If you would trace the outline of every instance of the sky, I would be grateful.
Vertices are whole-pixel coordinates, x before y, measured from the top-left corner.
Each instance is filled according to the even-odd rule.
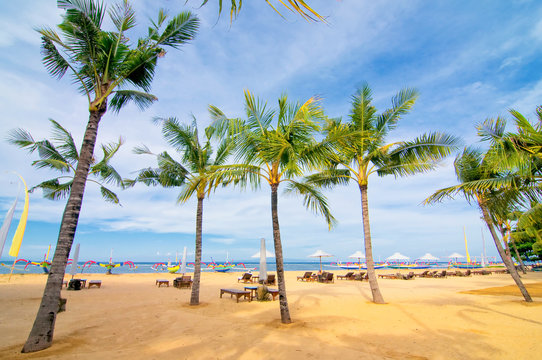
[[[230,24],[228,10],[218,17],[218,0],[200,8],[200,0],[132,0],[139,26],[128,36],[134,40],[144,32],[161,7],[173,14],[191,10],[201,21],[196,39],[179,50],[170,49],[159,61],[151,92],[160,99],[144,112],[129,104],[119,114],[107,113],[101,121],[97,144],[116,141],[121,135],[125,143],[111,162],[124,177],[133,178],[139,169],[155,165],[153,157],[133,154],[133,148],[145,144],[155,153],[169,149],[152,117],[175,117],[188,124],[194,115],[201,129],[209,124],[208,105],[215,105],[230,117],[243,117],[244,90],[249,90],[273,108],[281,94],[286,93],[291,101],[303,101],[318,95],[327,116],[347,119],[351,108],[351,96],[366,81],[373,90],[374,104],[380,112],[391,106],[391,97],[404,87],[417,88],[421,95],[410,113],[400,119],[398,128],[391,133],[388,141],[407,140],[429,131],[441,131],[463,138],[463,145],[480,145],[475,126],[488,118],[507,115],[514,108],[532,119],[542,96],[542,3],[534,0],[486,1],[398,1],[318,0],[308,2],[327,19],[327,23],[311,23],[285,11],[282,19],[263,1],[244,2],[238,18]],[[30,163],[37,157],[6,142],[10,129],[25,128],[38,140],[50,137],[50,117],[66,127],[80,145],[88,117],[88,103],[68,78],[58,80],[49,76],[41,61],[39,36],[34,28],[59,24],[61,13],[54,0],[0,2],[0,142],[3,170],[0,174],[0,218],[4,217],[19,191],[19,182],[13,171],[22,175],[30,187],[54,176],[50,172],[33,168]],[[369,206],[374,258],[381,261],[396,251],[415,259],[429,252],[445,261],[452,252],[465,253],[464,230],[471,256],[481,256],[484,243],[488,257],[498,254],[476,208],[460,198],[425,207],[421,202],[438,189],[456,184],[453,168],[454,154],[431,173],[402,178],[372,176],[369,180]],[[84,260],[105,261],[113,254],[113,261],[163,261],[188,247],[189,259],[194,254],[196,200],[180,205],[175,202],[180,190],[149,187],[139,184],[128,190],[117,190],[121,206],[103,202],[96,185],[88,183],[74,243],[81,243],[80,258]],[[325,191],[338,225],[329,232],[324,219],[304,208],[299,197],[281,194],[279,198],[279,219],[285,260],[311,260],[307,256],[320,248],[334,256],[329,260],[349,261],[348,255],[363,249],[360,193],[356,185]],[[245,260],[258,251],[261,237],[266,239],[268,249],[273,250],[269,187],[263,186],[258,191],[219,187],[204,204],[203,227],[203,261]],[[50,244],[55,247],[65,201],[47,201],[38,190],[30,195],[29,219],[19,258],[41,260]],[[22,195],[10,232],[14,232],[22,207]],[[14,260],[8,256],[10,237],[1,260]]]

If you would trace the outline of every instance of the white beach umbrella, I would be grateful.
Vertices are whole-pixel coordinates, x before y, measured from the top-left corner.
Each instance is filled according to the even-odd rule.
[[[320,273],[322,270],[322,262],[321,258],[324,257],[331,257],[334,255],[330,254],[329,254],[321,250],[317,250],[314,254],[309,255],[308,257],[319,257],[320,259]]]
[[[410,258],[406,256],[401,254],[398,251],[387,258],[385,259],[389,261],[394,261],[409,260]]]
[[[184,274],[186,273],[186,261],[187,251],[187,247],[185,246],[183,250],[183,253],[181,267],[181,273]]]
[[[77,271],[77,264],[79,255],[80,245],[78,242],[76,245],[73,257],[72,267],[71,268],[70,273],[72,276],[72,280]]]
[[[456,252],[448,256],[448,258],[462,258],[466,257],[462,255]]]
[[[425,255],[417,259],[418,260],[435,261],[439,260],[439,258],[434,256],[429,253],[426,253]]]
[[[349,258],[357,258],[358,260],[359,267],[361,268],[361,259],[366,257],[365,256],[361,251],[356,251],[356,252],[350,255]]]
[[[259,281],[263,281],[267,280],[267,263],[266,258],[268,257],[272,257],[275,255],[271,252],[267,251],[264,238],[261,238],[260,243],[260,251],[252,256],[254,258],[260,257],[259,277]]]

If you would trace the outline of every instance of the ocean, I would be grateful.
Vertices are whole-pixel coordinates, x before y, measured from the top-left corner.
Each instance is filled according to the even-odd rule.
[[[137,273],[167,273],[167,270],[163,269],[156,270],[153,268],[154,262],[140,262],[133,265],[135,266],[125,265],[111,269],[113,274]],[[284,264],[285,271],[317,271],[321,268],[319,261],[285,261]],[[227,272],[245,272],[249,270],[258,271],[260,263],[253,260],[245,262],[240,261],[233,262],[236,266]],[[16,264],[13,274],[22,274],[26,273],[33,274],[37,274],[44,273],[43,269],[39,266],[33,265],[26,266],[22,261]],[[107,269],[96,264],[91,265],[90,267],[86,266],[82,269],[84,262],[78,262],[78,273],[106,273]],[[347,271],[336,266],[334,262],[322,262],[322,269],[329,271]],[[0,274],[10,274],[12,263],[5,261],[0,265]],[[276,271],[276,264],[273,262],[268,262],[267,267],[267,271],[272,272]],[[447,262],[441,262],[432,268],[446,268],[448,264]],[[207,269],[206,265],[202,265],[202,271],[213,271],[212,267]],[[193,272],[193,266],[189,265],[186,272]],[[71,263],[66,270],[67,274],[71,269]]]

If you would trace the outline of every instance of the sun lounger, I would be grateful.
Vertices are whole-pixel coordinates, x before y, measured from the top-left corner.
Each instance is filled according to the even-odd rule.
[[[337,275],[337,279],[338,279],[345,280],[343,279],[349,280],[353,280],[354,274],[354,272],[348,272],[347,274],[343,275]]]
[[[354,275],[353,280],[363,281],[364,280],[368,280],[368,276],[364,274],[366,273],[365,272],[361,272],[359,273]]]
[[[397,275],[395,274],[379,274],[378,276],[379,278],[388,279],[397,279]]]
[[[88,287],[89,289],[94,286],[100,288],[101,288],[102,281],[100,280],[90,280],[88,284]]]
[[[242,283],[246,283],[248,282],[252,283],[252,274],[250,273],[244,273],[243,276],[239,277],[238,278],[238,283],[242,281],[244,282]]]
[[[276,275],[274,274],[269,274],[268,276],[267,274],[267,279],[264,281],[259,281],[263,284],[268,285],[276,285]]]
[[[229,294],[230,294],[230,297],[236,296],[237,303],[238,301],[239,303],[239,298],[242,297],[249,300],[250,303],[251,299],[251,293],[252,292],[243,290],[235,289],[220,289],[220,299],[224,293]]]
[[[310,272],[304,272],[306,273],[302,276],[297,276],[297,281],[313,281],[312,274],[312,272],[308,271]]]
[[[414,274],[416,275],[414,276],[421,277],[425,277],[429,274],[429,270],[426,270],[421,273]]]
[[[409,272],[411,273],[405,274],[397,273],[397,278],[400,279],[406,280],[410,280],[414,279],[415,275],[414,272]]]
[[[319,282],[326,283],[333,283],[334,281],[334,273],[324,272],[319,276]]]
[[[159,288],[160,287],[163,285],[167,286],[168,288],[169,286],[169,280],[163,279],[157,279],[155,283],[156,286],[157,284]]]

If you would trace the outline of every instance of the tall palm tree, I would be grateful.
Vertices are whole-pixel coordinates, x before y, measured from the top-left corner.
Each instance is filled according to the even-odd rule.
[[[303,195],[305,206],[322,214],[330,227],[335,221],[329,210],[326,200],[318,190],[307,184],[297,181],[305,172],[323,164],[325,157],[331,153],[329,143],[318,143],[314,137],[320,129],[319,124],[325,117],[323,111],[315,98],[311,98],[304,103],[289,103],[286,95],[282,95],[278,100],[277,110],[268,109],[266,104],[255,98],[249,91],[245,91],[245,101],[246,119],[228,119],[220,109],[210,105],[211,115],[218,129],[232,137],[237,150],[236,154],[240,164],[228,165],[227,169],[218,174],[225,181],[232,181],[241,186],[246,186],[248,182],[257,188],[262,180],[270,186],[272,223],[279,294],[280,315],[282,323],[291,323],[291,319],[286,294],[282,245],[278,215],[278,189],[281,183],[287,183],[286,191]]]
[[[79,84],[79,90],[87,97],[89,108],[89,118],[83,140],[72,186],[62,220],[57,244],[43,297],[34,324],[22,351],[27,352],[39,351],[51,346],[63,278],[65,273],[65,266],[74,238],[81,207],[86,182],[93,156],[99,123],[109,107],[117,113],[126,103],[132,101],[142,109],[152,104],[157,98],[149,92],[157,64],[157,59],[165,54],[165,47],[177,48],[194,38],[198,25],[198,19],[189,12],[182,12],[167,22],[168,16],[163,10],[159,12],[157,21],[152,23],[145,38],[140,38],[133,47],[125,33],[136,25],[135,13],[126,0],[110,8],[109,15],[115,28],[113,31],[102,30],[102,24],[107,10],[103,3],[93,0],[57,0],[58,7],[63,10],[62,23],[57,26],[60,33],[51,28],[43,28],[36,30],[41,34],[43,62],[49,73],[54,77],[61,78],[69,71],[73,82]]]
[[[213,152],[211,141],[217,134],[214,127],[210,126],[205,129],[205,144],[200,144],[196,119],[194,118],[191,126],[182,125],[175,118],[155,119],[162,122],[162,133],[168,144],[181,154],[181,161],[176,161],[166,152],[154,154],[144,145],[133,150],[138,154],[147,154],[156,156],[158,168],[149,168],[141,170],[135,180],[129,183],[133,184],[140,182],[154,186],[159,185],[166,187],[183,187],[178,197],[178,203],[185,203],[195,195],[197,200],[195,252],[195,266],[190,305],[199,305],[199,298],[202,252],[202,233],[203,203],[205,198],[209,196],[212,189],[222,184],[216,178],[215,174],[221,170],[233,148],[233,143],[227,138],[223,138],[218,145],[214,159],[212,158]]]
[[[325,18],[323,17],[317,12],[309,5],[303,0],[287,0],[284,3],[283,0],[279,0],[283,7],[294,13],[298,14],[304,19],[308,21],[318,21],[325,22]],[[230,11],[230,21],[237,17],[237,16],[241,10],[242,4],[242,0],[231,0]],[[282,15],[269,0],[264,0],[270,7],[282,17]],[[218,0],[219,6],[219,15],[222,11],[223,5],[223,0]],[[201,6],[206,5],[209,0],[202,0]]]
[[[381,176],[392,175],[396,177],[421,173],[434,169],[438,161],[450,154],[456,147],[458,141],[454,136],[438,133],[425,134],[411,141],[386,142],[387,135],[396,127],[402,115],[408,113],[419,95],[415,89],[403,89],[392,98],[392,107],[380,114],[372,104],[372,91],[365,83],[352,98],[352,109],[348,122],[343,122],[339,119],[330,119],[324,131],[329,139],[335,137],[336,151],[328,159],[325,170],[307,177],[308,183],[325,187],[332,187],[336,185],[345,185],[352,181],[358,185],[361,195],[361,202],[367,272],[374,303],[385,303],[379,288],[374,267],[368,205],[368,182],[370,175],[375,173]]]
[[[42,189],[44,197],[51,200],[65,199],[69,195],[73,182],[74,175],[79,159],[78,151],[71,133],[54,120],[50,119],[53,129],[52,141],[46,140],[35,141],[31,134],[23,129],[17,129],[10,132],[8,142],[23,148],[28,149],[30,153],[38,152],[39,160],[34,161],[32,165],[40,169],[45,168],[60,172],[62,175],[42,182],[28,190],[31,192],[38,188]],[[118,196],[113,191],[106,187],[103,183],[111,183],[118,186],[123,186],[122,178],[110,163],[111,158],[116,154],[122,144],[122,137],[118,142],[102,145],[103,159],[97,162],[93,158],[90,168],[89,175],[96,179],[87,179],[99,185],[102,196],[106,201],[119,204]]]
[[[461,195],[469,202],[475,202],[481,210],[483,218],[491,234],[500,256],[526,301],[533,302],[520,277],[513,263],[506,253],[495,229],[495,221],[491,214],[499,216],[499,212],[509,203],[511,198],[518,198],[518,192],[514,190],[517,186],[518,178],[512,174],[502,174],[495,170],[494,161],[491,157],[492,151],[485,153],[475,148],[466,148],[456,159],[454,163],[457,178],[460,184],[439,190],[425,200],[424,204],[439,202],[446,198],[452,198],[456,195]],[[506,196],[500,196],[504,191]]]

